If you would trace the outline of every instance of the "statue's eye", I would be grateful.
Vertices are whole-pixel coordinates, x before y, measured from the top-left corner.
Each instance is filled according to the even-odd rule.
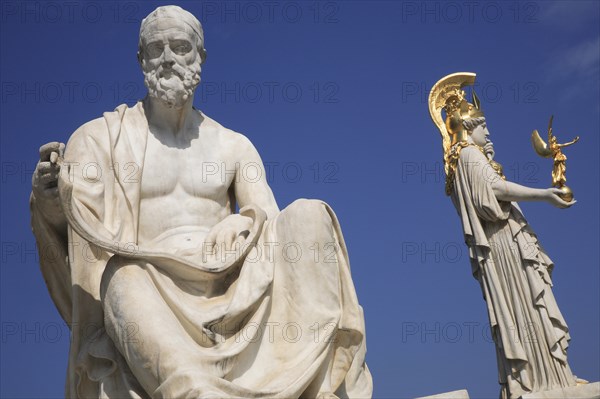
[[[183,55],[191,51],[191,44],[186,42],[175,42],[172,47],[172,51],[179,55]]]
[[[155,58],[159,57],[162,53],[163,51],[163,47],[162,43],[151,43],[147,46],[146,50],[149,57],[151,58]]]

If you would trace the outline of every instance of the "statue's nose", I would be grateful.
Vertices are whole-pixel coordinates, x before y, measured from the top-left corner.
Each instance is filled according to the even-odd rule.
[[[173,55],[169,47],[167,45],[164,49],[163,54],[163,58],[162,62],[164,66],[172,67],[175,61],[174,60]]]

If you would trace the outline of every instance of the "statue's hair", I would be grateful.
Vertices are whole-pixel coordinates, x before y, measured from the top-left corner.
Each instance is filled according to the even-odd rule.
[[[186,29],[190,29],[193,33],[197,50],[201,58],[201,64],[206,60],[206,51],[204,47],[204,35],[201,23],[199,21],[194,15],[178,6],[170,5],[158,7],[142,20],[140,28],[138,47],[138,58],[143,54],[144,44],[143,39],[145,31],[153,21],[163,18],[170,18],[179,21]]]
[[[462,121],[463,126],[469,133],[473,131],[476,127],[484,123],[485,123],[485,117],[479,117],[475,118],[469,118]]]

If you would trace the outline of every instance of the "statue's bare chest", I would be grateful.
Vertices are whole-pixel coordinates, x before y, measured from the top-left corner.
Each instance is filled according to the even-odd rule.
[[[233,180],[235,172],[235,163],[231,163],[223,157],[224,152],[217,143],[204,140],[196,139],[184,144],[180,144],[173,142],[163,143],[153,135],[149,134],[146,148],[141,188],[142,199],[174,195],[219,200],[227,196],[227,191]]]

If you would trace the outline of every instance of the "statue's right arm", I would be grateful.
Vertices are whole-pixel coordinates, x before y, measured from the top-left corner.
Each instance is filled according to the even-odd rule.
[[[62,237],[66,240],[67,232],[67,223],[60,202],[57,184],[64,153],[65,143],[51,142],[39,147],[40,158],[37,164],[32,177],[32,189],[31,202],[38,210],[47,223]]]
[[[63,211],[58,191],[59,173],[69,173],[69,181],[73,181],[73,178],[82,177],[83,165],[90,163],[97,165],[95,146],[100,146],[107,137],[107,128],[103,118],[98,118],[82,125],[72,134],[67,144],[56,142],[50,142],[40,147],[40,158],[33,173],[32,180],[31,206],[36,208],[35,217],[43,218],[43,222],[49,226],[63,237],[67,243],[68,224]],[[84,187],[79,191],[86,194],[95,192],[99,182],[93,180],[91,186],[86,186],[87,180],[79,178],[78,183]],[[74,168],[70,173],[67,166]],[[77,168],[77,173],[73,172]],[[91,187],[95,190],[87,189]]]
[[[60,314],[67,324],[71,324],[72,318],[71,276],[68,258],[68,238],[67,223],[60,202],[57,185],[65,144],[53,142],[43,145],[40,149],[40,159],[32,177],[32,190],[30,201],[32,229],[35,237],[39,254],[40,268],[50,294]]]

